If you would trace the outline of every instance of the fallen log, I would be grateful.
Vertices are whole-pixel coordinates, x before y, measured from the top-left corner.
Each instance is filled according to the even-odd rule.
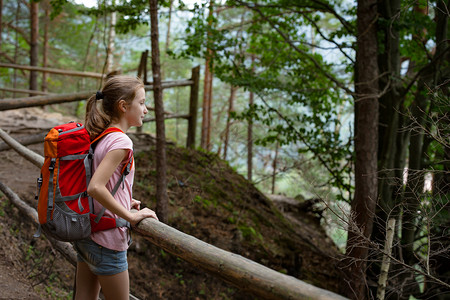
[[[265,299],[338,299],[346,299],[338,294],[319,288],[290,276],[283,274],[236,254],[223,250],[177,230],[155,219],[148,218],[141,221],[134,229],[148,240],[157,246],[179,257],[197,267],[199,267],[244,291]]]
[[[46,135],[46,133],[40,133],[42,134],[32,135],[26,136],[17,138],[16,141],[22,145],[26,146],[29,145],[40,143],[43,143]],[[0,151],[11,149],[11,147],[5,142],[0,142]]]
[[[22,145],[11,137],[5,132],[1,129],[0,130],[0,138],[13,149],[25,158],[31,162],[39,168],[41,168],[44,163],[44,157],[36,153]]]

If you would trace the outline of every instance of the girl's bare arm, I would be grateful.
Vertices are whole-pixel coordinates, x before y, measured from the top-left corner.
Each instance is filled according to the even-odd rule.
[[[115,200],[111,193],[106,187],[106,185],[116,169],[128,153],[128,150],[124,149],[116,149],[107,153],[97,168],[92,177],[88,189],[88,194],[94,198],[108,210],[126,220],[133,225],[135,225],[144,218],[150,217],[157,218],[155,212],[147,208],[140,210],[136,213],[132,213]]]

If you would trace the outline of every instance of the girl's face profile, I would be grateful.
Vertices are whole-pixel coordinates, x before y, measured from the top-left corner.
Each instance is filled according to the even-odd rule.
[[[142,126],[144,117],[147,113],[148,111],[145,104],[145,92],[144,88],[141,88],[136,91],[136,93],[135,97],[131,103],[127,105],[127,108],[123,116],[127,119],[129,126],[135,126],[139,127]]]

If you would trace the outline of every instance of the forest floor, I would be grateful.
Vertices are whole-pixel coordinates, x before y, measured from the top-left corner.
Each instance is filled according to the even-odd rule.
[[[169,225],[192,236],[223,249],[243,256],[278,271],[298,278],[319,287],[339,293],[339,288],[343,274],[338,269],[339,252],[320,225],[320,217],[314,210],[296,211],[277,206],[228,165],[214,154],[177,147],[169,143],[167,147],[169,210]],[[3,239],[0,248],[2,263],[0,267],[0,299],[66,299],[71,297],[74,269],[43,237],[35,240],[32,236],[37,227],[31,221],[21,218],[18,212],[0,192],[0,226]],[[193,266],[153,245],[138,235],[133,233],[133,242],[128,255],[132,294],[141,299],[252,299],[253,297]],[[154,138],[148,134],[130,134],[135,146],[136,170],[134,198],[141,200],[144,205],[154,209],[156,205],[155,194],[155,178],[156,170]],[[35,207],[36,179],[40,173],[37,168],[11,150],[1,152],[0,180],[14,191],[26,202]],[[74,119],[57,113],[50,113],[38,108],[0,112],[0,128],[15,137],[41,133],[56,125]],[[28,147],[43,155],[42,143]]]

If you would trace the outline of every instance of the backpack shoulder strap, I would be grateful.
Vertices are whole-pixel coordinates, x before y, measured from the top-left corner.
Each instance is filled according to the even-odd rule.
[[[114,196],[121,184],[123,184],[125,178],[130,172],[134,163],[134,157],[132,154],[130,158],[127,163],[128,164],[125,164],[121,172],[122,174],[120,178],[116,184],[111,192],[112,195]],[[91,145],[93,145],[99,141],[102,138],[108,134],[114,132],[119,132],[124,133],[122,130],[116,127],[111,127],[109,128],[108,128],[104,131],[92,141],[91,140]],[[106,209],[103,207],[99,214],[98,214],[94,220],[95,223],[98,223],[103,216]],[[117,226],[120,227],[122,226]]]
[[[93,140],[91,141],[91,145],[96,143],[102,138],[108,134],[114,132],[118,132],[125,133],[122,130],[116,127],[110,127],[106,129]]]
[[[96,144],[99,140],[108,134],[114,132],[120,132],[125,134],[122,130],[116,127],[110,127],[105,130],[98,136],[93,140],[91,141],[91,145],[92,145]],[[132,154],[127,164],[123,167],[122,172],[122,174],[128,175],[134,163],[134,158]]]

